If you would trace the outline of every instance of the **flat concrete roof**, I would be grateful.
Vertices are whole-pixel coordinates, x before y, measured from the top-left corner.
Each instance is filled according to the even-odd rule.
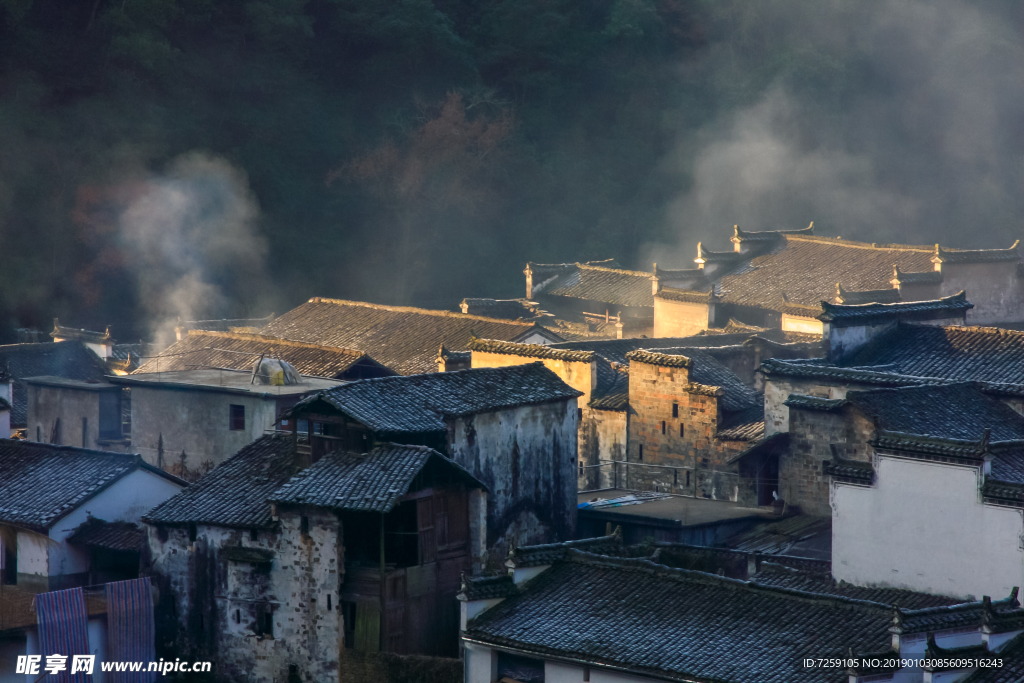
[[[252,383],[252,371],[215,368],[201,368],[189,370],[147,373],[108,377],[109,382],[120,385],[185,390],[202,390],[265,396],[279,396],[300,395],[330,388],[346,382],[336,380],[303,376],[299,384],[278,386]]]
[[[647,500],[639,503],[595,508],[579,508],[578,513],[603,518],[619,517],[623,522],[643,523],[644,518],[685,527],[704,525],[749,518],[778,519],[772,507],[740,507],[731,502],[670,495],[665,497]],[[578,493],[578,505],[601,498],[606,500],[633,495],[644,496],[640,492],[617,489]]]
[[[114,385],[105,381],[87,381],[54,376],[35,376],[21,379],[28,384],[92,391],[111,390],[119,388]]]

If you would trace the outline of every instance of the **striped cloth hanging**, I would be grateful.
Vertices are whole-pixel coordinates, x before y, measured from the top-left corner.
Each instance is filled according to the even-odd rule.
[[[44,666],[48,655],[61,655],[67,657],[64,670],[46,677],[46,683],[87,683],[92,677],[80,672],[71,676],[71,663],[74,655],[90,655],[88,639],[88,618],[83,591],[81,587],[64,590],[37,594],[35,600],[39,637],[39,644]]]
[[[151,661],[156,661],[155,650],[155,626],[151,583],[148,577],[131,580],[106,583],[108,636],[107,651],[108,661],[125,661],[144,662],[144,669]],[[157,672],[110,672],[107,679],[113,683],[151,683],[156,680]]]

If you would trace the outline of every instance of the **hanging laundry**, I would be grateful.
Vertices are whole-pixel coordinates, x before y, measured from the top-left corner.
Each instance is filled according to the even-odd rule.
[[[63,669],[46,677],[46,683],[91,683],[92,677],[80,672],[73,675],[70,672],[73,655],[90,655],[88,639],[88,616],[82,587],[44,593],[35,596],[35,605],[38,623],[40,653],[43,657],[44,666],[51,655],[66,657],[63,663]]]
[[[155,662],[155,626],[151,583],[148,577],[131,580],[106,583],[108,636],[107,653],[109,661]],[[157,672],[140,671],[136,672],[110,672],[107,679],[114,683],[151,683],[156,680]]]

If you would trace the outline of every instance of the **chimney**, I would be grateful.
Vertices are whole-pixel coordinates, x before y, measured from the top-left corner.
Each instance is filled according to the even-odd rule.
[[[623,339],[623,328],[624,326],[621,317],[621,313],[619,319],[615,324],[616,330],[616,339]]]
[[[523,271],[526,277],[526,298],[530,301],[533,297],[533,273],[529,263],[528,263]]]
[[[657,263],[653,263],[653,268],[651,280],[652,282],[652,295],[657,295],[661,288],[661,284],[658,269]]]

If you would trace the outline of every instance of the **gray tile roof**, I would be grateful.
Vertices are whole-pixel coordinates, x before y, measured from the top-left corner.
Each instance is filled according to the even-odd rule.
[[[101,359],[80,341],[67,341],[63,342],[19,344],[0,346],[0,368],[9,364],[14,378],[11,427],[24,427],[27,423],[27,387],[22,380],[27,377],[48,375],[86,381],[93,380],[101,380],[109,371]]]
[[[789,567],[782,564],[767,560],[761,563],[760,568],[753,580],[761,585],[778,587],[828,595],[833,595],[874,602],[887,605],[897,605],[909,609],[917,609],[935,606],[943,606],[963,603],[962,599],[891,588],[862,587],[835,580],[828,571],[817,572]]]
[[[311,410],[323,402],[378,432],[409,433],[442,431],[446,429],[445,416],[455,417],[519,406],[567,400],[581,395],[540,362],[497,368],[482,368],[400,377],[389,377],[361,380],[341,385],[306,398],[296,406],[295,411]]]
[[[588,363],[594,361],[595,353],[591,351],[575,351],[567,349],[555,348],[549,345],[527,344],[496,340],[471,338],[467,346],[470,351],[474,351],[515,356]]]
[[[997,600],[992,600],[990,608],[986,606],[984,601],[970,602],[944,606],[935,606],[916,609],[907,609],[897,608],[893,626],[904,634],[919,633],[972,626],[980,626],[986,611],[991,611],[990,617],[994,622],[1018,621],[1024,617],[1017,595],[1019,590],[1014,589],[1009,597]]]
[[[617,527],[612,535],[555,543],[517,547],[513,547],[510,551],[506,566],[517,568],[524,568],[542,566],[569,559],[571,550],[577,550],[605,555],[617,554],[623,550],[621,527]]]
[[[465,601],[483,600],[508,597],[518,594],[519,590],[508,573],[498,576],[464,577],[458,599]]]
[[[1016,240],[1011,247],[1004,249],[987,249],[977,250],[949,249],[936,245],[935,254],[931,261],[941,263],[980,263],[1014,261],[1020,261],[1020,255],[1018,251],[1020,240]]]
[[[740,345],[756,338],[771,343],[801,343],[806,339],[806,335],[799,335],[778,330],[770,330],[763,332],[752,333],[747,331],[720,334],[710,330],[705,334],[682,337],[654,338],[636,338],[561,342],[549,345],[549,348],[579,351],[593,351],[610,361],[625,365],[627,361],[626,356],[631,351],[643,349],[656,349],[686,347],[691,348],[702,348]]]
[[[294,458],[292,439],[280,433],[261,437],[220,464],[198,482],[149,511],[142,519],[148,523],[179,525],[190,523],[201,523],[228,527],[263,528],[273,525],[268,498],[293,476],[300,469]]]
[[[765,424],[763,402],[758,403],[729,416],[719,425],[716,437],[721,440],[744,441],[751,441],[763,437]]]
[[[310,467],[298,473],[271,495],[268,499],[279,504],[308,505],[343,510],[389,512],[409,490],[414,480],[429,464],[455,479],[463,481],[471,488],[487,488],[462,467],[431,448],[413,445],[383,444],[366,453],[335,452],[324,456]]]
[[[284,360],[293,365],[300,374],[305,375],[330,378],[339,377],[359,362],[368,363],[390,373],[361,351],[286,340],[257,334],[194,330],[156,356],[148,359],[133,374],[177,371],[208,367],[251,370],[257,360],[262,356]]]
[[[1021,683],[1024,679],[1024,632],[1014,638],[1000,649],[997,656],[1002,660],[1002,667],[994,668],[979,668],[961,683]]]
[[[108,522],[100,519],[90,518],[76,529],[67,539],[70,543],[119,551],[140,551],[146,541],[145,532],[139,525],[124,521]]]
[[[599,410],[619,412],[624,412],[628,410],[629,400],[629,380],[628,367],[609,363],[602,358],[598,365],[598,383],[591,395],[590,407]]]
[[[1024,440],[1024,417],[998,399],[987,395],[975,383],[960,383],[936,386],[895,388],[848,392],[846,400],[871,417],[880,430],[944,439],[951,439],[977,442],[985,437],[989,429],[991,443]]]
[[[657,293],[656,297],[664,300],[688,303],[709,303],[713,301],[717,298],[710,290],[702,291],[675,289],[677,288],[664,287]]]
[[[803,235],[781,235],[764,240],[761,248],[751,253],[752,259],[733,268],[721,277],[722,300],[727,303],[780,310],[788,303],[817,307],[821,301],[831,301],[835,295],[837,281],[854,291],[879,290],[889,287],[894,265],[906,271],[932,270],[933,247],[902,245],[876,245],[832,238]]]
[[[578,263],[563,268],[554,281],[535,292],[539,295],[564,297],[624,306],[653,307],[652,273],[624,270],[608,267]],[[539,284],[535,275],[534,282],[535,287]],[[537,274],[537,267],[530,263]]]
[[[966,311],[974,307],[967,299],[965,291],[961,291],[957,294],[931,301],[888,303],[874,303],[855,305],[832,304],[825,301],[820,302],[822,311],[818,319],[836,325],[859,325],[887,321],[903,321],[928,320],[947,317],[951,318],[964,315]]]
[[[898,266],[894,266],[893,273],[893,279],[897,281],[901,284],[937,284],[942,282],[943,278],[941,271],[930,270],[919,272],[906,272],[901,270]]]
[[[987,327],[969,327],[959,326],[941,327],[900,323],[892,330],[881,335],[850,358],[847,364],[860,366],[890,364],[895,365],[901,374],[964,380],[977,380],[1008,383],[1024,383],[1024,331],[1009,330]]]
[[[762,586],[700,572],[666,567],[646,560],[615,559],[570,550],[570,560],[557,563],[530,582],[522,593],[508,598],[470,622],[466,636],[475,641],[514,648],[542,656],[569,657],[596,665],[604,664],[670,680],[725,681],[740,683],[846,681],[846,671],[804,668],[803,657],[843,656],[851,647],[857,652],[877,652],[889,646],[891,606],[861,600]]]
[[[62,517],[116,481],[139,468],[148,469],[175,481],[181,481],[145,464],[138,455],[101,451],[25,441],[0,439],[0,521],[41,529],[48,528]]]
[[[890,287],[885,289],[857,291],[844,289],[840,282],[837,286],[837,303],[848,305],[855,305],[873,303],[896,303],[900,301],[900,291],[894,287]]]
[[[540,313],[538,304],[524,299],[516,299],[502,300],[487,298],[467,298],[463,299],[460,305],[465,313],[472,315],[479,315],[491,318],[514,320],[536,318]]]
[[[406,375],[437,371],[436,352],[442,344],[451,351],[465,351],[471,336],[515,342],[537,332],[554,341],[562,339],[555,334],[532,323],[496,319],[445,311],[373,304],[315,297],[269,323],[259,332],[264,335],[333,347],[360,350],[398,373]]]

